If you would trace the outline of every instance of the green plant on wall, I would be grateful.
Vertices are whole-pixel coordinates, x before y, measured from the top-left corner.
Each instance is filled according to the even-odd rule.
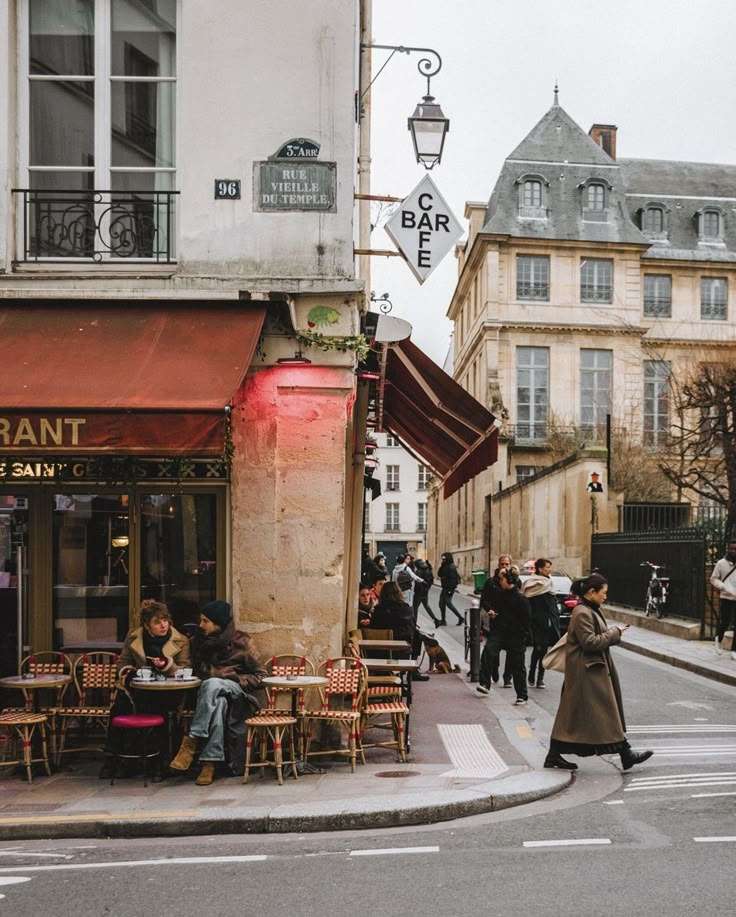
[[[342,352],[353,351],[359,361],[364,360],[370,351],[370,346],[367,338],[363,334],[347,336],[327,335],[320,332],[308,331],[297,331],[295,335],[297,340],[305,346],[314,347],[325,352],[335,351]]]

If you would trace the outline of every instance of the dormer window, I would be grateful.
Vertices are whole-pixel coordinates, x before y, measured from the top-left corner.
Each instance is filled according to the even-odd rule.
[[[542,185],[541,181],[535,180],[526,180],[523,185],[523,207],[535,207],[540,208],[542,205]]]
[[[708,210],[702,212],[700,220],[700,236],[703,241],[720,241],[721,237],[721,214],[716,210]]]
[[[698,244],[706,246],[715,246],[724,247],[724,242],[723,238],[724,230],[724,214],[720,207],[712,205],[703,208],[697,211],[694,216],[698,235]]]
[[[607,222],[608,216],[609,196],[612,186],[605,181],[597,178],[592,178],[577,186],[581,191],[582,198],[581,202],[583,221]]]
[[[605,211],[605,187],[601,184],[593,183],[588,185],[586,192],[586,209],[593,211]]]
[[[546,219],[547,215],[546,204],[546,190],[548,183],[542,175],[527,174],[519,177],[516,182],[518,189],[518,214],[520,219]]]
[[[668,212],[664,205],[657,203],[650,203],[639,211],[640,217],[640,227],[644,235],[651,241],[662,240],[666,241],[668,234],[667,216]]]

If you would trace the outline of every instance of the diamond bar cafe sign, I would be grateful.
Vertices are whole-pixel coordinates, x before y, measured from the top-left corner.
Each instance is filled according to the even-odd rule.
[[[419,183],[387,223],[385,227],[387,233],[403,255],[420,284],[424,282],[463,235],[463,228],[428,174]]]

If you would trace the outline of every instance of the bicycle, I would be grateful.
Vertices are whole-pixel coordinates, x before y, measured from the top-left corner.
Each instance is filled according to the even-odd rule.
[[[646,567],[650,569],[650,578],[648,582],[645,603],[645,612],[647,617],[655,615],[657,619],[661,619],[664,615],[664,610],[667,603],[670,584],[670,578],[658,575],[665,567],[661,565],[656,565],[647,561],[640,564],[641,567]]]

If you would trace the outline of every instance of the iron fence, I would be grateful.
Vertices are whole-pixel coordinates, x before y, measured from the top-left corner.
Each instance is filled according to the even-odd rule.
[[[609,579],[609,602],[644,610],[647,588],[651,569],[639,565],[646,561],[663,567],[661,575],[670,577],[670,590],[665,614],[700,621],[703,631],[710,620],[706,612],[706,539],[700,528],[689,528],[628,532],[604,533],[593,535],[591,549],[591,565]]]
[[[20,260],[24,262],[86,260],[98,262],[119,260],[170,263],[175,260],[175,232],[174,205],[178,191],[43,190],[13,189],[13,194],[21,201],[22,241]]]

